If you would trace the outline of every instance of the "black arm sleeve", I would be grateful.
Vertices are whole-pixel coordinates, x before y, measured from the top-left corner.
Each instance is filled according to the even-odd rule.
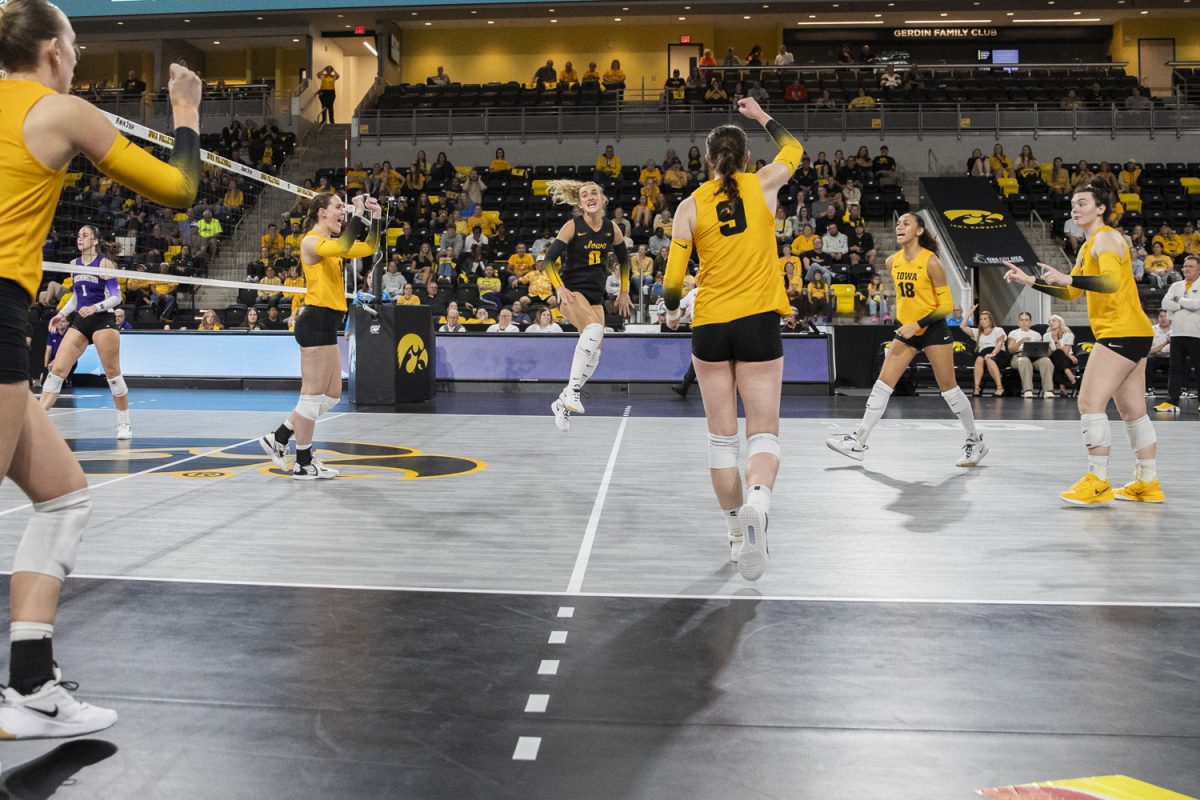
[[[545,252],[544,256],[544,260],[548,263],[552,264],[556,262],[566,250],[567,246],[562,240],[555,238]]]

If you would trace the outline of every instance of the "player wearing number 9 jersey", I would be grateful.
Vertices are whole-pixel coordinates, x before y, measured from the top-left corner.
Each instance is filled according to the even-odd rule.
[[[768,555],[766,534],[771,495],[780,463],[779,414],[783,366],[780,318],[791,312],[775,248],[774,221],[778,191],[794,172],[804,151],[797,141],[750,98],[739,101],[740,114],[763,125],[781,149],[773,162],[752,175],[746,171],[750,156],[746,134],[739,126],[727,125],[714,129],[706,139],[707,159],[713,177],[682,202],[676,212],[664,286],[669,328],[678,327],[683,280],[694,245],[699,258],[698,292],[693,305],[692,360],[703,398],[708,427],[710,478],[726,524],[732,559],[745,579],[756,580],[765,572]],[[750,488],[744,496],[738,468],[738,395],[745,409],[747,442],[746,483]]]
[[[864,460],[867,438],[884,413],[895,386],[919,351],[924,351],[931,365],[942,396],[962,425],[968,437],[963,447],[964,455],[956,462],[959,467],[976,466],[989,451],[976,429],[970,402],[957,384],[953,361],[952,338],[945,320],[954,306],[942,264],[937,255],[937,242],[916,213],[906,213],[899,218],[896,228],[896,240],[901,249],[888,259],[897,297],[895,339],[889,347],[882,370],[868,398],[863,418],[856,432],[827,438],[826,444],[830,449],[856,460]]]

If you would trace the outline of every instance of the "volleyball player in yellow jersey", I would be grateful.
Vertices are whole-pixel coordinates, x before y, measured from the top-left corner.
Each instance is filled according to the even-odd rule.
[[[771,495],[780,463],[779,414],[784,360],[779,320],[792,312],[776,254],[774,222],[778,191],[798,167],[804,149],[787,130],[765,113],[754,99],[739,100],[739,113],[763,125],[781,149],[773,162],[753,174],[746,172],[751,160],[746,134],[740,127],[724,124],[709,133],[706,143],[710,179],[680,204],[675,217],[664,287],[668,327],[677,328],[687,263],[695,246],[700,265],[692,322],[692,359],[704,403],[708,430],[710,479],[728,528],[731,557],[746,580],[757,580],[765,571],[768,559],[767,528]],[[739,445],[737,401],[740,394],[745,411],[747,448],[746,480],[749,490],[744,496],[737,463]]]
[[[1041,263],[1041,281],[1009,263],[1005,279],[1065,299],[1076,299],[1086,292],[1089,322],[1097,339],[1087,362],[1078,397],[1083,439],[1088,452],[1089,472],[1059,497],[1070,504],[1095,508],[1116,499],[1160,504],[1165,499],[1156,472],[1156,434],[1145,408],[1145,361],[1153,341],[1152,325],[1142,309],[1132,271],[1129,249],[1123,234],[1106,224],[1106,216],[1115,201],[1107,184],[1095,179],[1076,188],[1072,198],[1071,217],[1088,236],[1069,275]],[[1111,430],[1106,411],[1110,399],[1114,399],[1136,458],[1134,481],[1114,491],[1108,477]]]
[[[172,64],[168,87],[176,126],[174,151],[168,166],[125,139],[99,110],[85,100],[69,93],[77,57],[74,30],[60,10],[45,0],[11,0],[0,7],[0,67],[8,73],[0,83],[0,229],[0,476],[11,478],[30,499],[33,511],[17,550],[10,581],[11,653],[9,681],[0,694],[0,740],[75,736],[101,730],[117,722],[117,712],[84,704],[72,697],[53,659],[52,638],[61,585],[71,570],[92,508],[85,475],[61,436],[29,390],[29,358],[25,338],[27,314],[42,277],[42,246],[52,221],[69,163],[79,153],[95,163],[102,173],[161,205],[184,209],[194,202],[199,176],[199,109],[201,85],[196,74]]]
[[[294,335],[301,349],[301,390],[297,405],[275,432],[259,438],[260,445],[280,469],[287,469],[288,444],[294,433],[296,441],[296,457],[291,473],[294,480],[333,479],[339,473],[313,457],[311,445],[316,421],[338,403],[342,379],[337,337],[347,306],[342,268],[343,259],[367,257],[378,250],[382,209],[375,199],[363,194],[352,199],[354,216],[347,222],[345,205],[339,196],[323,192],[312,199],[304,227],[308,232],[302,240],[300,256],[307,290],[302,306],[295,316]]]
[[[955,464],[960,467],[975,467],[989,451],[976,427],[970,402],[957,383],[954,370],[952,337],[945,320],[953,309],[953,300],[937,250],[937,240],[926,230],[920,216],[907,212],[897,220],[896,240],[901,249],[886,260],[895,288],[897,329],[880,374],[868,397],[863,418],[854,433],[831,437],[826,440],[828,448],[855,460],[862,461],[868,448],[866,442],[872,430],[883,416],[895,386],[919,351],[925,351],[943,398],[967,433],[963,456]]]

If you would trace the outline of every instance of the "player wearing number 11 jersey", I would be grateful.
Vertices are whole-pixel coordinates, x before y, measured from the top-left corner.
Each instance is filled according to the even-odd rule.
[[[937,241],[916,214],[906,213],[898,219],[895,236],[901,249],[887,260],[896,290],[896,318],[899,326],[887,353],[881,373],[868,398],[863,419],[855,433],[831,437],[825,442],[829,448],[855,460],[863,460],[871,430],[882,417],[895,386],[919,351],[924,351],[931,365],[942,396],[965,429],[968,437],[963,447],[964,455],[956,462],[959,467],[976,466],[989,450],[976,429],[970,402],[957,384],[953,361],[952,338],[945,320],[954,305],[941,262],[937,256]]]

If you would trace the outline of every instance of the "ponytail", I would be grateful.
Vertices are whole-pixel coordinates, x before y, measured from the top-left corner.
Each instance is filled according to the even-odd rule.
[[[911,216],[921,229],[918,235],[918,242],[919,246],[930,251],[935,255],[938,255],[939,243],[937,239],[933,234],[926,226],[923,219],[919,215],[914,212],[906,212],[906,216]]]
[[[578,208],[580,204],[580,192],[585,186],[594,185],[601,190],[603,196],[603,188],[593,181],[553,180],[547,183],[547,193],[554,204],[563,204]]]
[[[719,192],[725,195],[730,204],[730,209],[740,198],[736,175],[745,165],[748,148],[746,134],[740,127],[732,125],[722,125],[712,130],[706,140],[707,157],[714,172],[720,175],[720,185]]]
[[[323,192],[314,196],[311,200],[308,211],[304,219],[303,230],[306,233],[312,230],[316,223],[319,210],[326,208],[331,204],[336,195],[332,192]]]

